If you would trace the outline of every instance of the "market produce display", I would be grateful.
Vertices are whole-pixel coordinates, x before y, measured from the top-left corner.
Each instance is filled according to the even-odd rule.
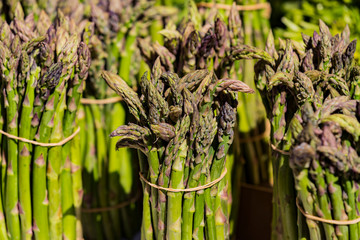
[[[0,239],[67,239],[156,239],[243,239],[252,234],[242,232],[252,224],[238,226],[245,221],[253,222],[264,208],[254,203],[254,191],[261,190],[273,195],[272,224],[255,227],[272,229],[271,240],[360,239],[360,204],[358,166],[360,115],[360,72],[358,46],[355,39],[359,34],[359,0],[325,1],[321,0],[287,1],[246,0],[205,0],[74,0],[2,0],[0,6]],[[270,29],[270,19],[275,35]]]
[[[82,236],[78,211],[81,204],[82,189],[79,152],[78,144],[79,138],[73,134],[78,128],[75,122],[77,112],[90,65],[90,52],[82,35],[86,32],[85,25],[78,27],[75,32],[75,26],[73,22],[62,19],[52,24],[46,14],[42,14],[36,23],[31,15],[25,18],[21,8],[18,4],[11,24],[2,21],[0,42],[1,80],[1,128],[4,132],[1,137],[1,217],[1,224],[0,231],[1,239],[58,239],[74,239],[78,236]],[[60,144],[56,144],[69,136],[73,137]],[[47,146],[46,143],[55,143],[54,146]],[[72,29],[73,35],[68,34]],[[15,139],[19,137],[26,140]],[[27,141],[32,139],[35,143]]]
[[[227,181],[225,177],[216,185],[196,191],[186,192],[177,192],[177,190],[192,188],[204,185],[219,178],[225,170],[225,164],[226,154],[233,140],[236,115],[236,95],[231,92],[254,92],[247,85],[237,80],[224,79],[218,80],[215,74],[206,70],[197,70],[180,78],[174,73],[162,71],[160,65],[159,57],[152,70],[150,80],[146,72],[140,81],[141,91],[140,97],[118,76],[106,71],[102,75],[109,85],[124,99],[136,121],[127,125],[121,126],[112,133],[111,137],[120,137],[116,144],[118,148],[126,146],[138,149],[144,156],[141,160],[141,174],[153,184],[176,190],[160,190],[143,181],[143,212],[142,239],[192,239],[192,237],[203,239],[227,239],[229,235]]]

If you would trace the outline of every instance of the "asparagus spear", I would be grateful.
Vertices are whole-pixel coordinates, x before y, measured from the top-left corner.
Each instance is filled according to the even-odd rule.
[[[7,124],[6,131],[11,134],[17,136],[18,134],[18,102],[16,74],[16,70],[18,62],[18,58],[20,57],[20,48],[19,50],[20,39],[17,37],[14,42],[13,53],[1,43],[1,49],[3,58],[2,71],[4,74],[6,87],[3,91],[4,97],[4,102],[6,113]],[[9,139],[7,142],[7,163],[8,161],[6,178],[5,201],[6,221],[10,237],[14,239],[20,239],[20,228],[18,202],[18,160],[17,162],[18,155],[17,142],[13,139]]]
[[[62,149],[62,170],[60,175],[60,179],[62,187],[62,209],[64,218],[63,222],[64,234],[68,239],[75,239],[76,235],[76,223],[73,221],[76,220],[75,207],[79,207],[78,203],[74,203],[74,199],[78,199],[78,195],[82,196],[81,189],[73,195],[72,189],[67,187],[70,184],[78,184],[79,178],[75,178],[75,174],[79,168],[78,162],[71,158],[71,142],[66,142]],[[85,80],[87,76],[87,72],[90,65],[90,53],[87,47],[84,43],[80,43],[78,50],[78,62],[75,67],[77,69],[77,73],[74,77],[69,90],[67,93],[68,98],[67,101],[67,108],[64,115],[63,130],[64,137],[70,136],[73,132],[77,110],[85,85]],[[71,174],[73,174],[73,179],[71,179]]]
[[[62,239],[62,218],[63,216],[61,212],[61,185],[59,180],[60,172],[61,159],[62,155],[61,150],[62,150],[61,146],[57,146],[49,149],[48,154],[49,163],[47,165],[47,184],[48,188],[49,208],[49,236],[53,239]],[[49,142],[60,142],[63,138],[62,129],[63,119],[66,103],[66,94],[63,90],[59,102],[54,115],[54,128],[51,134]]]
[[[1,180],[1,192],[0,190],[1,196],[1,203],[3,203],[4,195],[3,196],[4,191],[2,191],[2,188],[3,190],[5,183],[4,179],[5,180],[6,160],[4,153],[4,143],[2,135],[0,138],[0,149],[1,169],[1,176],[2,182]],[[1,215],[0,224],[0,234],[2,238],[7,240],[8,239],[6,226],[5,217],[5,213],[3,208],[3,204],[0,204],[0,217]],[[3,105],[2,103],[0,109],[0,129],[3,130],[4,124],[4,118],[2,114],[4,112]],[[2,80],[0,84],[2,88],[3,83]],[[3,102],[4,99],[1,97],[0,101]]]
[[[19,142],[19,163],[21,163],[19,167],[19,173],[21,176],[22,181],[19,182],[19,200],[22,211],[20,215],[21,219],[21,226],[22,238],[27,239],[31,239],[32,235],[32,219],[31,198],[30,175],[31,153],[32,147],[29,143]],[[25,95],[22,106],[20,123],[19,126],[19,136],[25,138],[30,139],[31,119],[35,95],[35,88],[38,81],[39,81],[40,69],[37,65],[34,58],[36,57],[37,53],[29,56],[30,57],[29,62],[30,72],[27,81],[26,86],[27,84]],[[28,53],[23,52],[24,55]]]

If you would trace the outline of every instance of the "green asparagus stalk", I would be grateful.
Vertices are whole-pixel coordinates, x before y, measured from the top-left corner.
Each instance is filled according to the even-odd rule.
[[[83,229],[81,219],[81,211],[83,196],[83,190],[81,166],[82,166],[81,157],[81,152],[78,150],[81,149],[80,144],[81,140],[80,139],[80,135],[78,134],[73,138],[70,151],[71,151],[72,169],[71,167],[72,181],[73,194],[74,200],[74,204],[76,220],[76,239],[82,238],[83,234]],[[75,124],[77,127],[78,123],[77,119],[76,118]],[[78,119],[78,114],[77,117]]]
[[[42,115],[37,138],[39,142],[48,142],[52,130],[54,126],[53,124],[54,120],[54,113],[59,101],[60,96],[63,91],[66,91],[66,87],[67,81],[72,73],[73,63],[71,62],[76,53],[78,41],[78,36],[73,36],[69,42],[61,51],[63,55],[59,55],[63,62],[53,66],[52,73],[64,72],[65,74],[58,79],[54,79],[56,84],[54,91],[50,96],[45,106],[45,110]],[[33,191],[34,213],[35,236],[40,239],[47,238],[49,234],[48,231],[48,199],[46,185],[46,168],[45,168],[47,161],[47,147],[37,146],[34,151],[34,156],[35,162],[33,171],[33,183],[35,187]],[[51,75],[49,74],[46,84],[49,84],[53,80]],[[62,58],[66,53],[66,57],[62,59]]]
[[[19,200],[22,211],[20,215],[21,219],[21,230],[23,239],[31,239],[32,235],[32,222],[31,193],[30,176],[31,154],[32,146],[28,143],[23,142],[19,141],[19,164],[20,162],[19,170],[19,174],[22,180],[19,183]],[[29,63],[30,68],[31,68],[27,83],[25,95],[22,106],[21,117],[19,127],[19,136],[27,139],[31,139],[35,136],[30,136],[31,122],[32,112],[34,103],[35,95],[35,88],[38,81],[39,81],[40,69],[34,60],[34,56],[30,56]],[[24,51],[23,54],[27,54]]]
[[[5,217],[5,213],[3,207],[3,206],[4,205],[0,204],[0,236],[4,239],[8,239],[6,227]],[[6,161],[4,154],[3,143],[3,137],[0,137],[0,153],[1,165],[1,169],[2,179],[6,177],[2,175],[6,172],[2,169],[7,165],[3,163]],[[2,104],[1,103],[0,111],[0,129],[3,129],[4,123],[4,119],[2,114],[1,113],[3,110]],[[3,191],[0,191],[1,195],[0,194],[1,200],[1,204],[3,201]],[[2,181],[0,185],[4,185],[6,181]],[[1,100],[2,101],[3,101],[2,97]]]
[[[98,106],[94,105],[90,105],[93,114],[94,120],[95,131],[96,141],[97,150],[96,155],[97,160],[96,165],[96,169],[98,176],[98,182],[97,191],[102,192],[102,194],[98,195],[98,199],[100,206],[106,206],[108,201],[108,195],[107,190],[105,186],[107,180],[107,176],[105,174],[108,162],[106,149],[107,151],[106,144],[105,146],[106,140],[105,135],[101,125],[102,120],[101,117],[101,112]],[[113,234],[112,225],[110,220],[110,216],[108,212],[102,212],[101,214],[102,218],[102,222],[105,234],[108,239],[113,239]]]
[[[63,195],[62,203],[64,235],[69,239],[76,239],[76,216],[79,216],[74,212],[79,209],[79,205],[81,202],[82,191],[81,186],[81,180],[79,175],[80,161],[79,157],[74,156],[74,158],[71,157],[71,142],[66,142],[62,149],[62,169],[60,177]],[[82,93],[85,87],[85,81],[90,64],[90,53],[87,47],[84,43],[80,43],[78,50],[79,60],[76,66],[78,74],[75,75],[68,92],[67,93],[67,108],[64,117],[64,122],[63,131],[64,137],[68,137],[73,133],[75,129],[74,125],[78,107]],[[74,187],[75,191],[65,186],[69,186],[71,183]]]
[[[84,207],[86,208],[97,207],[96,202],[96,195],[94,192],[95,182],[98,178],[97,171],[93,171],[96,169],[95,134],[94,125],[93,121],[94,121],[91,111],[90,106],[85,106],[85,110],[86,118],[85,116],[87,134],[86,137],[88,141],[87,149],[83,164],[84,168],[83,176],[84,188]],[[101,218],[100,214],[95,215],[91,214],[83,214],[82,218],[84,225],[84,232],[91,233],[92,236],[96,236],[96,238],[103,238],[102,230],[97,222],[99,222]]]
[[[18,156],[17,141],[13,139],[8,139],[7,144],[7,163],[8,161],[6,178],[5,199],[4,207],[5,207],[7,227],[9,232],[10,238],[15,239],[20,239],[20,223],[19,219],[18,196]],[[3,56],[3,73],[5,74],[6,88],[4,92],[4,102],[6,113],[7,124],[6,131],[10,134],[17,136],[18,134],[18,102],[19,96],[17,95],[16,76],[16,60],[20,57],[19,50],[13,49],[16,51],[11,59],[9,50],[2,45],[1,48]],[[15,39],[15,46],[20,42],[19,38]]]
[[[131,169],[127,161],[129,156],[125,158],[121,156],[127,156],[128,153],[126,149],[121,149],[118,151],[115,150],[115,146],[116,142],[114,139],[110,139],[110,144],[114,148],[110,148],[109,157],[109,167],[108,171],[109,177],[109,188],[110,194],[109,202],[110,206],[115,205],[122,199],[124,201],[125,199],[122,195],[128,196],[130,189],[122,190],[121,189],[119,180],[120,176],[125,176],[122,174],[129,174],[130,176],[124,179],[131,181]],[[113,118],[111,125],[114,129],[118,125],[125,124],[126,118],[125,112],[120,103],[114,105],[114,112],[119,118]],[[118,211],[111,211],[111,218],[115,226],[120,226],[120,215]],[[117,238],[121,237],[121,228],[119,228],[114,230]],[[127,230],[131,226],[127,225]],[[121,171],[122,167],[125,170]],[[126,186],[131,186],[131,182],[130,184]],[[126,224],[126,221],[123,223]]]
[[[62,150],[61,146],[57,146],[49,149],[48,153],[48,157],[49,161],[47,165],[47,184],[48,188],[49,208],[49,235],[51,239],[62,239],[62,223],[61,200],[61,185],[59,180],[62,154],[61,150]],[[54,116],[54,128],[51,134],[50,142],[60,142],[63,138],[62,130],[63,130],[62,126],[64,114],[66,103],[66,95],[65,91],[63,91],[60,98],[59,103]]]

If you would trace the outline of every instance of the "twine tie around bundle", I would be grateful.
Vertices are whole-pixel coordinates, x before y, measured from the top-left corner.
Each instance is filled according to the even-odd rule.
[[[178,189],[162,187],[157,185],[150,182],[145,178],[141,172],[139,172],[140,178],[141,180],[150,186],[157,189],[166,191],[171,192],[190,192],[202,190],[206,189],[211,187],[222,180],[225,176],[227,172],[227,171],[226,167],[220,176],[220,177],[204,185],[193,188]]]

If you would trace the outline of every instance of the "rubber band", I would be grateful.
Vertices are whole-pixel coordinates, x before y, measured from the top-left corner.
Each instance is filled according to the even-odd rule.
[[[105,207],[93,208],[83,208],[80,210],[84,213],[93,213],[104,212],[113,210],[122,208],[127,206],[135,202],[139,199],[140,195],[140,191],[137,191],[136,195],[134,196],[130,199],[124,202],[122,202],[116,205],[112,206]]]
[[[122,99],[122,97],[118,96],[116,97],[109,98],[103,99],[93,99],[83,98],[79,101],[83,104],[89,105],[90,104],[95,104],[99,105],[115,103],[121,101]]]
[[[326,219],[308,214],[304,211],[304,209],[300,207],[298,200],[298,197],[296,197],[296,205],[300,212],[307,218],[312,220],[326,223],[330,224],[339,225],[350,225],[355,224],[360,222],[360,217],[357,218],[352,220],[334,220]]]
[[[248,138],[240,138],[239,141],[240,145],[242,143],[249,143],[264,139],[265,138],[269,136],[271,131],[270,121],[266,121],[265,130],[262,134],[256,136],[252,136]]]
[[[266,2],[264,3],[259,3],[251,5],[236,5],[236,10],[241,11],[247,11],[262,10],[262,9],[266,10],[266,17],[270,17],[271,13],[271,7],[270,3]],[[211,8],[215,6],[217,9],[230,10],[231,10],[232,6],[232,5],[217,3],[216,3],[201,2],[197,4],[196,3],[197,7],[202,7]]]
[[[220,176],[220,177],[214,180],[209,183],[198,187],[192,188],[179,189],[167,188],[159,186],[155,184],[151,183],[143,176],[141,172],[139,172],[140,178],[141,180],[150,186],[157,189],[166,191],[171,192],[190,192],[202,190],[207,188],[211,187],[222,180],[225,176],[227,172],[227,171],[226,167]]]
[[[272,144],[270,145],[272,149],[273,150],[279,153],[284,155],[288,155],[289,157],[290,153],[289,152],[281,150],[277,148]]]
[[[80,127],[78,127],[78,129],[72,134],[68,137],[59,142],[55,143],[44,143],[31,140],[13,135],[6,132],[2,130],[0,130],[0,133],[11,139],[13,139],[28,143],[31,143],[29,144],[45,147],[49,147],[62,146],[76,136],[80,131]]]

